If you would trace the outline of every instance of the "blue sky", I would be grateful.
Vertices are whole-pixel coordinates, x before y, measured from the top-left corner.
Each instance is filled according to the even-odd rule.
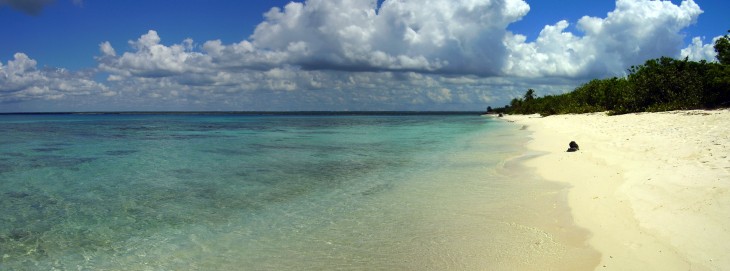
[[[713,38],[727,33],[730,22],[725,16],[730,4],[721,0],[669,1],[625,0],[612,1],[434,0],[427,1],[379,0],[235,1],[190,1],[0,0],[0,69],[0,111],[195,110],[480,110],[488,105],[501,106],[531,87],[541,94],[563,93],[590,79],[624,75],[627,67],[661,56],[714,60]]]
[[[4,41],[0,48],[0,55],[6,58],[17,52],[24,52],[42,61],[44,65],[74,69],[92,67],[96,64],[93,57],[97,55],[99,42],[109,41],[115,44],[124,44],[129,40],[135,39],[149,30],[153,29],[163,34],[166,40],[177,42],[190,38],[201,41],[219,39],[227,43],[238,42],[250,36],[258,23],[262,21],[264,13],[275,6],[283,6],[290,1],[177,1],[173,2],[164,0],[132,1],[85,1],[80,5],[68,0],[56,0],[33,15],[6,6],[0,9],[0,23],[9,27],[3,27],[0,31]]]

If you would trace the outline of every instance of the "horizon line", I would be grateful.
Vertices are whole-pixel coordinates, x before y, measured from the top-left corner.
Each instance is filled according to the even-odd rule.
[[[360,114],[371,115],[376,115],[380,114],[387,115],[399,114],[406,115],[429,114],[438,114],[442,115],[451,114],[471,114],[473,113],[480,114],[484,111],[456,111],[424,110],[371,110],[345,111],[331,110],[333,111],[319,110],[308,111],[303,111],[46,111],[48,112],[41,111],[35,112],[31,111],[27,112],[0,112],[0,115],[143,115],[147,114],[156,115],[192,115],[196,114],[213,115],[356,115]]]

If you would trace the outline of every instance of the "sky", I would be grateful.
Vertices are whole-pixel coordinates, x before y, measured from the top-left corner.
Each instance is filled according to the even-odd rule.
[[[592,79],[626,76],[627,68],[661,56],[715,61],[714,40],[730,30],[730,20],[725,14],[730,8],[730,2],[722,0],[683,0],[661,1],[639,0],[539,0],[305,0],[301,1],[155,0],[104,1],[92,0],[0,0],[0,89],[0,112],[91,111],[460,111],[475,111],[502,106],[532,88],[541,96],[568,92]]]

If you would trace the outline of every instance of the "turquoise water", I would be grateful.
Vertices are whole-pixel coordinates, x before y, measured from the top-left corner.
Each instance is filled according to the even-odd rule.
[[[544,203],[556,204],[565,188],[506,170],[505,160],[524,154],[520,144],[527,140],[525,132],[503,122],[471,115],[222,115],[181,114],[159,115],[4,115],[0,116],[0,270],[293,270],[350,269],[361,270],[530,269],[585,249],[560,239],[563,222],[543,222],[564,215],[544,210]]]

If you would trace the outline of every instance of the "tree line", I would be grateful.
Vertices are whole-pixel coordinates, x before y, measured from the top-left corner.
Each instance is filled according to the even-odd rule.
[[[536,98],[534,89],[527,90],[523,97],[514,99],[505,107],[487,110],[496,113],[519,114],[533,114],[538,113],[544,116],[558,114],[602,112],[607,111],[611,114],[623,114],[637,112],[655,112],[662,111],[730,107],[730,36],[726,35],[715,42],[714,47],[717,54],[717,62],[680,60],[664,57],[648,60],[643,65],[633,66],[628,69],[628,76],[620,78],[595,79],[578,87],[571,92],[559,95],[548,95]]]

